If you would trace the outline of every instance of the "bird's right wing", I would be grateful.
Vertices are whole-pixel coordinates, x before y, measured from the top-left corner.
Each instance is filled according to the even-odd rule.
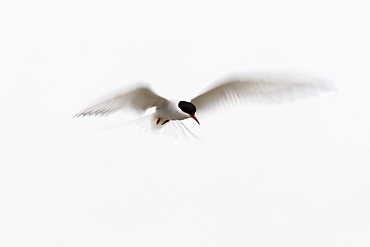
[[[192,99],[191,101],[197,108],[197,113],[206,114],[221,110],[237,104],[252,102],[259,103],[280,102],[313,95],[317,95],[319,92],[332,91],[335,87],[330,83],[321,81],[317,79],[309,78],[302,76],[269,76],[265,75],[261,76],[233,78],[224,81],[224,82],[213,87]]]
[[[121,94],[109,99],[102,102],[96,105],[89,107],[75,115],[75,117],[86,116],[105,116],[115,112],[121,109],[132,109],[137,112],[142,113],[148,109],[152,107],[156,106],[166,101],[166,99],[154,93],[150,88],[143,86],[128,92]]]

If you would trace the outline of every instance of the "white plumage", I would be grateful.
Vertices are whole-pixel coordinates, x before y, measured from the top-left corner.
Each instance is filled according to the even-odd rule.
[[[208,113],[217,112],[221,110],[240,103],[255,102],[261,103],[266,102],[276,102],[290,100],[307,96],[316,95],[321,92],[330,91],[334,89],[333,84],[326,82],[301,76],[265,76],[253,76],[227,79],[211,87],[192,99],[191,102],[181,101],[172,101],[160,96],[155,93],[147,86],[141,86],[135,89],[116,96],[84,110],[77,114],[75,117],[88,116],[105,116],[123,109],[132,109],[141,114],[150,108],[155,107],[154,118],[155,124],[161,126],[172,120],[182,120],[191,117],[199,123],[194,113],[199,113],[203,116]]]

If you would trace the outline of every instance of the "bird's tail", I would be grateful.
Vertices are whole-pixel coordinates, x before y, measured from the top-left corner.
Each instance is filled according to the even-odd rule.
[[[190,137],[194,137],[199,140],[201,140],[180,120],[171,120],[165,123],[161,120],[157,125],[157,122],[158,118],[153,114],[151,114],[151,133],[153,134],[157,134],[174,137],[175,138],[183,138],[187,139]]]
[[[157,124],[158,119],[153,112],[153,114],[146,115],[136,119],[115,124],[106,127],[103,129],[109,129],[121,127],[125,127],[132,128],[136,130],[151,134],[162,135],[168,136],[176,138],[183,138],[188,139],[192,137],[196,138],[196,139],[200,140],[185,124],[178,120],[171,120],[162,125],[163,119]]]

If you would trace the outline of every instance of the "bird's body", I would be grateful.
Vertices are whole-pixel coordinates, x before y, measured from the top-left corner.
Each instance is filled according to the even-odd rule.
[[[199,124],[198,120],[195,116],[196,112],[201,114],[218,110],[237,103],[243,103],[251,101],[266,102],[283,101],[311,95],[316,95],[320,92],[333,90],[333,86],[329,83],[305,78],[279,77],[265,77],[246,78],[242,79],[238,78],[225,81],[212,87],[206,91],[193,98],[190,102],[182,100],[169,100],[156,94],[147,86],[141,86],[116,96],[84,110],[76,115],[76,117],[85,116],[105,116],[122,109],[132,109],[137,112],[143,113],[150,108],[155,108],[154,117],[154,126],[164,127],[169,121],[180,121],[188,118],[192,118]]]
[[[186,113],[182,111],[181,110],[178,106],[179,101],[175,100],[167,100],[160,104],[161,105],[156,106],[155,113],[154,113],[156,117],[165,120],[183,120],[190,117],[189,114]]]

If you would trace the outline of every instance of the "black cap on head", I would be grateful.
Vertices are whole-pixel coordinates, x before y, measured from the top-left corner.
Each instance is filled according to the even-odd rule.
[[[195,115],[196,109],[195,105],[189,102],[184,101],[180,101],[178,105],[181,110],[186,113],[190,115]]]

